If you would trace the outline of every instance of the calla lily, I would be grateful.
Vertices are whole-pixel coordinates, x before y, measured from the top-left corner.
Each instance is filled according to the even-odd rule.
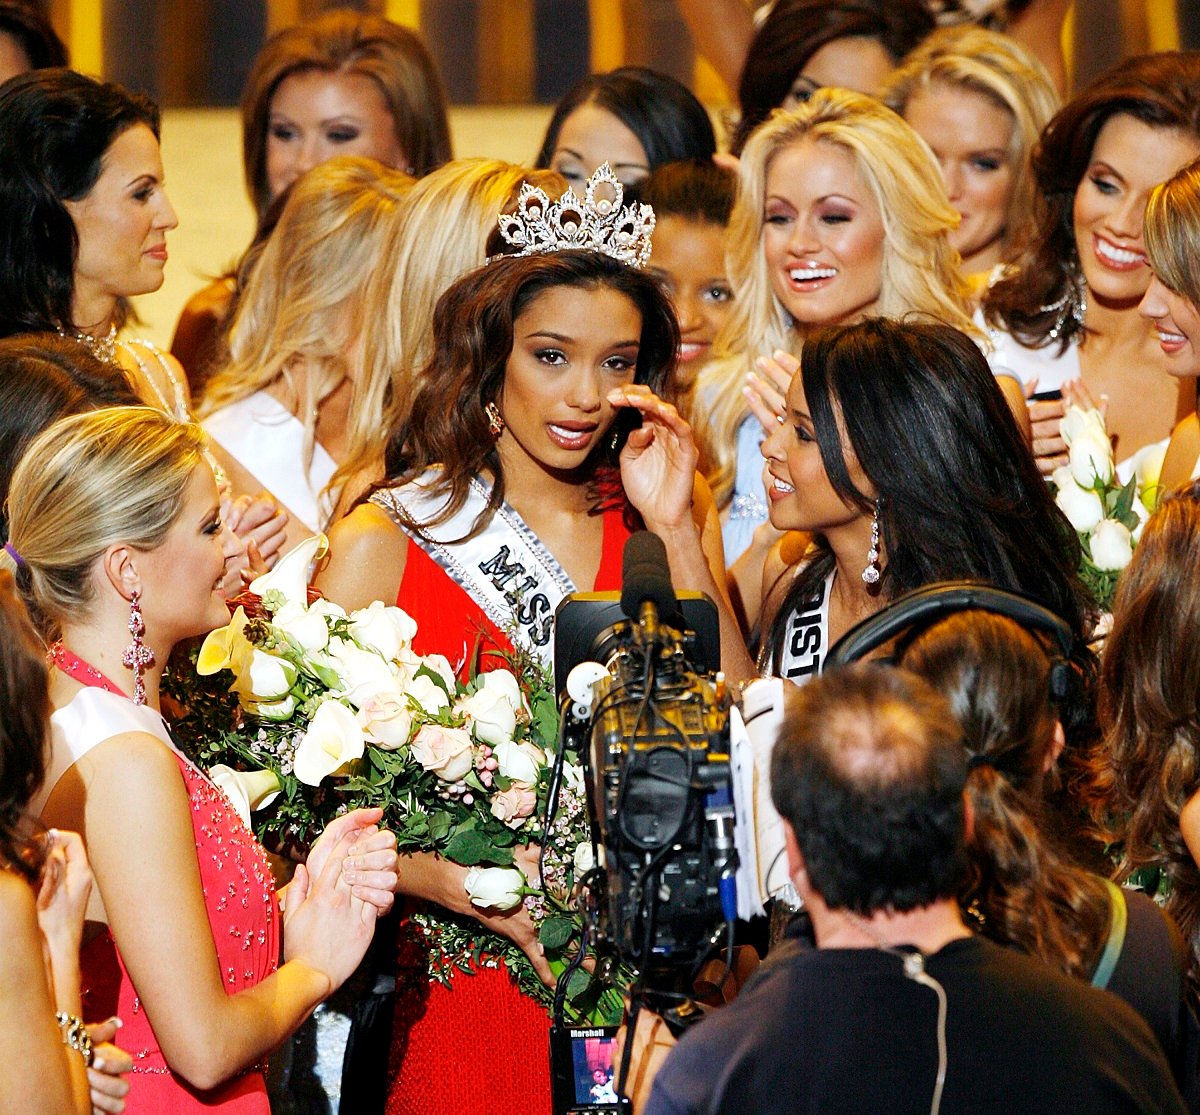
[[[328,540],[324,534],[318,534],[304,540],[282,557],[271,571],[256,578],[248,587],[249,592],[261,598],[271,591],[276,591],[289,603],[294,603],[304,607],[307,603],[307,588],[310,569],[314,561],[323,556],[328,548]]]
[[[219,763],[210,768],[208,772],[210,778],[225,794],[247,827],[251,826],[251,812],[267,807],[277,797],[281,787],[279,780],[273,771],[262,769],[255,771],[238,771]]]
[[[197,673],[203,676],[211,675],[223,669],[230,668],[237,672],[243,669],[254,649],[244,635],[247,619],[243,608],[239,606],[235,611],[228,625],[210,632],[203,642],[197,661]]]
[[[293,767],[296,777],[305,785],[318,786],[322,780],[363,755],[365,744],[363,733],[353,712],[338,700],[327,700],[319,706],[304,736],[299,743],[294,754]]]

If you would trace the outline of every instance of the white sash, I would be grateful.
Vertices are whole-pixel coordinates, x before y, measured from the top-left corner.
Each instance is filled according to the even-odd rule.
[[[493,624],[508,635],[517,634],[523,647],[549,667],[552,663],[553,618],[556,607],[565,596],[577,590],[567,574],[514,509],[504,502],[499,506],[486,528],[476,537],[461,542],[486,506],[490,490],[476,478],[472,480],[463,508],[423,538],[405,527],[404,517],[417,524],[428,523],[446,504],[445,496],[428,491],[429,472],[421,481],[375,492],[371,497],[479,606]]]
[[[780,662],[780,672],[783,677],[800,685],[820,673],[829,645],[829,605],[835,570],[831,570],[812,596],[798,604],[789,617]]]

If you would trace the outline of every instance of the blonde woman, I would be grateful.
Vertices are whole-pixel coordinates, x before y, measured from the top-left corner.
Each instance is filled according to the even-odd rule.
[[[145,1115],[182,1115],[219,1109],[225,1115],[267,1115],[263,1060],[354,970],[371,939],[377,910],[390,907],[397,862],[392,834],[375,831],[380,811],[354,811],[330,825],[288,887],[282,912],[265,854],[222,793],[174,747],[159,712],[161,673],[175,645],[225,622],[224,571],[235,550],[221,522],[217,488],[200,428],[146,407],[116,407],[65,418],[36,437],[15,471],[10,492],[10,546],[18,557],[20,588],[57,641],[51,646],[51,737],[45,782],[29,806],[46,825],[79,832],[86,844],[96,884],[85,915],[102,929],[82,946],[84,1003],[115,1005],[124,1025],[120,1040],[133,1057],[127,1110]],[[341,869],[348,854],[364,868]]]
[[[214,450],[237,490],[269,489],[289,513],[288,545],[323,528],[331,516],[342,488],[356,483],[382,449],[385,414],[393,396],[389,374],[365,356],[373,347],[366,337],[376,315],[367,313],[366,288],[412,183],[407,176],[368,159],[346,157],[321,164],[295,185],[276,229],[253,270],[231,328],[229,361],[210,383],[201,410],[203,423],[214,443]]]
[[[1037,59],[1011,37],[976,27],[957,27],[937,31],[907,56],[885,86],[881,99],[904,118],[929,145],[940,165],[949,199],[962,220],[949,239],[963,258],[963,270],[982,279],[997,265],[1012,260],[1028,245],[1036,230],[1040,198],[1030,167],[1030,155],[1042,130],[1059,106],[1059,98],[1047,71]]]
[[[898,318],[917,313],[979,337],[970,317],[967,286],[949,238],[959,218],[947,199],[938,168],[925,142],[896,114],[872,98],[846,90],[820,88],[798,110],[776,113],[748,140],[741,159],[739,191],[730,226],[729,277],[737,294],[732,315],[714,345],[716,359],[701,373],[697,392],[698,426],[704,441],[708,480],[723,511],[725,550],[733,575],[749,624],[756,622],[763,560],[778,535],[769,526],[762,482],[761,425],[748,406],[747,385],[770,401],[758,410],[773,425],[783,406],[778,382],[791,378],[806,333],[815,326],[853,323],[872,316]]]

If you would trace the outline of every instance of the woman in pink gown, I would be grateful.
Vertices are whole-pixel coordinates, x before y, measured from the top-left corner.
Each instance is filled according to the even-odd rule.
[[[395,879],[394,837],[375,828],[379,813],[355,812],[331,826],[289,888],[282,913],[264,854],[226,796],[174,748],[159,713],[159,677],[175,643],[227,622],[222,583],[234,545],[220,522],[217,490],[199,428],[145,407],[119,407],[64,419],[34,440],[14,474],[9,496],[11,552],[18,563],[18,582],[55,641],[51,651],[52,745],[46,781],[33,806],[48,825],[77,830],[86,842],[95,877],[82,956],[85,1011],[94,1018],[117,1013],[125,1022],[120,1040],[133,1057],[127,1113],[267,1112],[263,1060],[356,966],[371,938],[378,907],[386,908]]]
[[[442,653],[463,670],[489,651],[518,645],[548,665],[555,603],[576,589],[617,588],[621,548],[630,528],[645,526],[665,538],[676,587],[704,590],[722,606],[723,649],[735,674],[747,659],[725,600],[719,525],[705,486],[695,475],[696,452],[687,424],[653,393],[665,383],[678,346],[678,331],[666,297],[650,277],[603,251],[559,244],[544,253],[497,259],[457,281],[443,296],[435,311],[435,352],[407,418],[392,438],[386,485],[334,527],[318,588],[347,608],[378,599],[396,602],[418,621],[417,649]],[[548,1019],[500,970],[490,966],[454,978],[450,987],[427,985],[427,942],[404,935],[388,1115],[486,1115],[506,1111],[549,1112]],[[522,909],[503,913],[471,905],[463,886],[466,868],[429,854],[404,858],[403,892],[448,912],[475,919],[518,944],[548,984],[553,981],[529,917]],[[517,854],[528,874],[536,868],[536,847]]]

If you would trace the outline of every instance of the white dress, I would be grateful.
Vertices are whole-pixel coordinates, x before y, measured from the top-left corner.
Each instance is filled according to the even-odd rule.
[[[319,444],[314,444],[311,464],[306,472],[304,465],[304,426],[287,408],[265,391],[259,391],[218,410],[201,421],[206,432],[276,497],[301,524],[314,533],[320,531],[330,509],[319,496],[337,468],[335,462]]]

